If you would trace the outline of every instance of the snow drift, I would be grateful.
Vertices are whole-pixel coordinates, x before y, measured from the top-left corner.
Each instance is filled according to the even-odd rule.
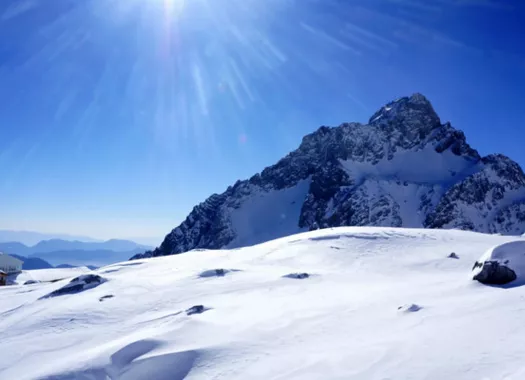
[[[301,380],[336,379],[354,380],[411,379],[441,380],[522,379],[525,374],[525,350],[524,309],[525,286],[502,288],[481,285],[470,276],[473,264],[485,251],[517,239],[462,231],[355,227],[312,231],[247,248],[217,251],[195,251],[184,254],[115,264],[91,272],[108,280],[95,287],[78,293],[41,298],[69,284],[74,276],[57,282],[0,288],[0,328],[4,350],[0,356],[0,378],[21,380],[126,379],[140,380],[221,379]],[[284,277],[305,272],[308,276]],[[447,258],[454,251],[460,259]]]

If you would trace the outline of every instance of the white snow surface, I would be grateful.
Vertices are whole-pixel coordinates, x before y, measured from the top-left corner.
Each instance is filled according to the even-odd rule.
[[[298,225],[302,206],[309,189],[310,183],[310,179],[299,181],[297,185],[292,187],[279,190],[262,191],[262,190],[252,193],[247,198],[242,200],[239,208],[230,210],[230,217],[233,229],[236,233],[237,237],[228,244],[227,248],[234,248],[252,245],[297,233],[302,232]]]
[[[377,179],[396,179],[420,184],[431,185],[436,184],[443,185],[464,178],[478,170],[479,166],[461,156],[457,156],[448,150],[441,153],[436,152],[434,146],[429,145],[419,150],[399,150],[390,161],[385,158],[375,165],[369,162],[359,162],[354,160],[340,161],[343,166],[351,177],[358,183],[368,178]],[[384,149],[388,151],[388,145]]]
[[[97,287],[75,294],[42,298],[71,281],[0,288],[0,328],[3,348],[0,360],[0,379],[135,379],[175,380],[184,379],[416,379],[437,380],[522,379],[525,374],[524,287],[505,288],[485,286],[471,280],[471,270],[474,262],[491,247],[522,238],[449,230],[402,229],[375,227],[343,227],[304,233],[246,248],[216,251],[194,251],[179,255],[114,264],[92,272],[108,280]],[[222,268],[229,269],[223,276],[202,276],[203,272]],[[195,305],[204,305],[204,313],[187,315],[184,311]],[[311,277],[303,279],[283,278],[289,273],[308,273]],[[452,252],[458,253],[459,259],[446,258]]]

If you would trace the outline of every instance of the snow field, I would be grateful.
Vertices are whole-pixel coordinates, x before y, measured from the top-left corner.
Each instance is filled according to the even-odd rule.
[[[521,238],[442,230],[344,227],[305,233],[246,248],[218,251],[195,251],[179,255],[114,264],[92,272],[108,281],[82,292],[40,299],[70,282],[71,278],[52,283],[0,288],[0,329],[5,350],[0,358],[0,378],[13,379],[249,379],[521,379],[525,369],[522,359],[525,354],[523,320],[525,316],[525,287],[504,288],[485,286],[471,280],[471,267],[490,247]],[[188,316],[184,310],[202,304],[205,311]],[[310,277],[302,279],[282,277],[292,273],[308,273]],[[447,258],[451,252],[456,252],[460,259]]]

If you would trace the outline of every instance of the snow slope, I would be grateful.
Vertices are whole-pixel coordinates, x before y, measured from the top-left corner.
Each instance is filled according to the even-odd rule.
[[[343,227],[305,233],[246,248],[218,251],[193,251],[185,254],[114,264],[92,272],[108,280],[91,289],[74,294],[43,298],[52,292],[67,285],[70,279],[48,284],[0,288],[0,328],[4,350],[0,356],[0,379],[150,379],[163,380],[194,379],[460,379],[522,379],[525,374],[525,332],[523,328],[525,287],[488,287],[471,280],[472,265],[491,247],[521,238],[448,230]],[[297,279],[282,276],[305,272],[311,275],[307,279]],[[196,305],[204,305],[188,314],[184,311]],[[447,258],[454,251],[460,259]]]
[[[234,248],[252,245],[275,239],[280,237],[294,234],[298,232],[297,222],[300,216],[302,201],[307,194],[310,183],[308,180],[303,180],[293,187],[280,190],[260,191],[253,196],[241,200],[237,208],[230,210],[230,216],[233,230],[237,231],[237,236],[228,244],[227,248]]]
[[[34,270],[24,270],[13,279],[17,284],[23,284],[27,281],[49,282],[54,281],[70,278],[83,274],[90,272],[90,270],[86,267],[75,267],[73,268],[54,268]]]

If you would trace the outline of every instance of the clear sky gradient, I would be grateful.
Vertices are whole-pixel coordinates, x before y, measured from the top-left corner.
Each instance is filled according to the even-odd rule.
[[[0,0],[0,228],[87,235],[99,238],[122,237],[161,237],[181,222],[195,204],[273,163],[300,144],[302,136],[325,124],[334,126],[346,121],[366,121],[379,106],[400,96],[421,92],[431,100],[442,119],[465,131],[469,142],[483,154],[502,152],[525,166],[525,1],[515,0],[66,0]]]

